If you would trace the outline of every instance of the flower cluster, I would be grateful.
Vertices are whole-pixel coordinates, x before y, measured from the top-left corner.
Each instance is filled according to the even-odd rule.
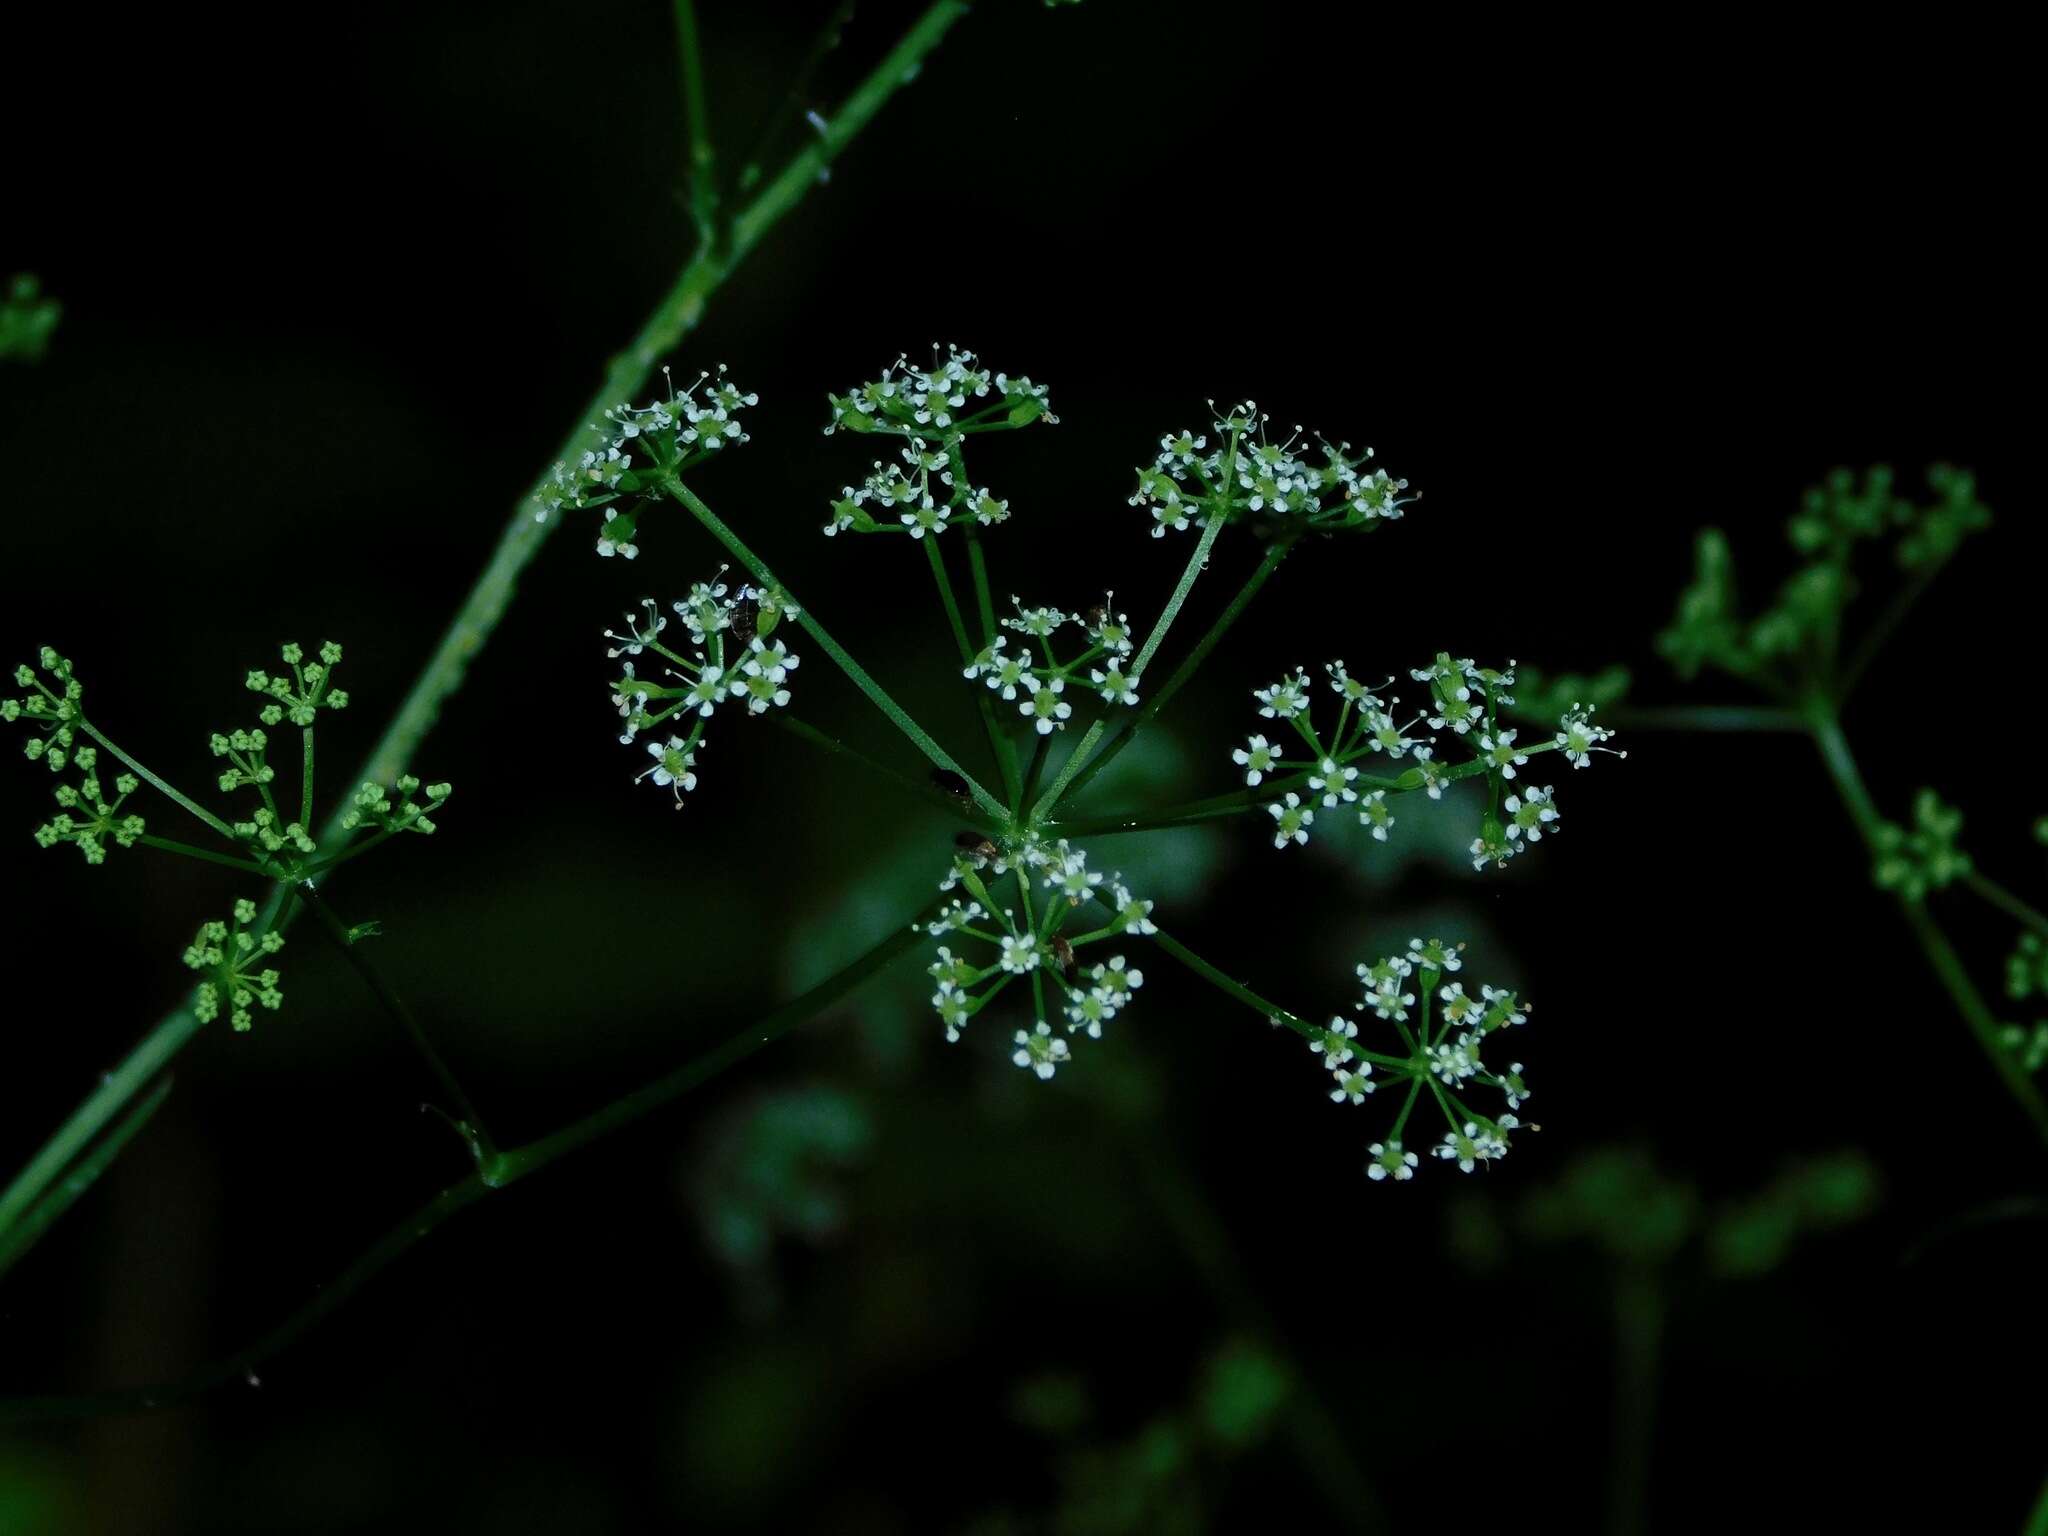
[[[595,542],[599,555],[635,558],[638,515],[645,501],[661,493],[686,472],[722,448],[747,442],[739,413],[758,403],[758,396],[728,383],[724,364],[679,392],[668,373],[670,396],[642,407],[624,403],[605,411],[605,425],[590,425],[599,442],[572,463],[558,462],[535,496],[536,520],[543,521],[562,510],[602,509],[606,515]]]
[[[1361,990],[1356,1019],[1337,1013],[1321,1028],[1285,1014],[1277,1019],[1303,1036],[1329,1078],[1328,1097],[1337,1104],[1359,1105],[1383,1086],[1406,1092],[1388,1136],[1370,1146],[1366,1172],[1373,1181],[1410,1179],[1420,1160],[1406,1140],[1410,1116],[1426,1092],[1448,1127],[1433,1154],[1467,1172],[1506,1155],[1510,1133],[1521,1126],[1516,1113],[1530,1093],[1518,1061],[1496,1070],[1481,1059],[1488,1037],[1526,1021],[1528,1008],[1513,992],[1482,985],[1473,990],[1451,976],[1463,968],[1462,947],[1416,938],[1404,952],[1355,967]],[[1399,1038],[1401,1053],[1377,1052],[1359,1044],[1359,1021],[1369,1016]],[[1507,1110],[1490,1117],[1469,1106],[1468,1099],[1479,1088],[1500,1091]]]
[[[332,670],[342,659],[342,648],[331,640],[320,647],[317,661],[306,663],[301,646],[291,642],[281,646],[281,658],[291,669],[291,677],[253,669],[244,680],[247,688],[273,700],[258,713],[262,725],[273,727],[286,722],[303,728],[313,725],[319,709],[340,710],[349,703],[347,692],[330,687]]]
[[[257,907],[245,898],[234,903],[232,929],[227,922],[207,921],[183,955],[184,964],[204,977],[195,990],[192,1007],[195,1017],[202,1023],[213,1021],[226,1006],[232,1027],[239,1032],[251,1028],[253,1005],[276,1011],[283,1002],[278,970],[261,964],[284,947],[284,937],[273,929],[257,929]]]
[[[695,757],[702,748],[707,721],[721,705],[743,703],[748,715],[761,715],[790,701],[789,677],[801,660],[775,635],[783,620],[801,612],[780,588],[727,587],[722,566],[710,581],[693,585],[687,597],[670,605],[687,637],[687,653],[662,641],[670,622],[651,598],[642,600],[640,615],[627,614],[624,634],[607,630],[608,658],[637,658],[650,652],[664,660],[668,684],[639,676],[635,660],[627,659],[611,686],[611,702],[624,723],[619,741],[631,745],[641,731],[675,721],[662,739],[645,744],[653,764],[636,776],[671,790],[680,809],[683,794],[696,786]]]
[[[906,534],[915,541],[944,531],[956,516],[970,518],[984,528],[1009,520],[1009,502],[956,477],[954,463],[960,459],[959,447],[934,449],[923,437],[913,437],[898,450],[903,466],[878,460],[861,487],[845,486],[823,531],[828,538],[841,532]]]
[[[1009,501],[969,482],[962,444],[968,434],[1058,422],[1047,403],[1047,387],[985,369],[974,354],[952,347],[927,370],[911,368],[901,356],[877,378],[844,395],[828,395],[833,415],[826,434],[841,430],[901,437],[900,464],[877,460],[861,487],[845,486],[823,531],[829,537],[841,532],[906,534],[918,541],[965,520],[986,528],[1009,520]]]
[[[425,804],[416,803],[413,795],[422,791],[421,780],[407,773],[399,777],[390,789],[365,780],[341,816],[341,826],[350,832],[366,824],[385,836],[408,832],[429,836],[438,829],[433,818],[452,793],[452,786],[444,782],[424,786]]]
[[[16,669],[15,682],[31,692],[24,697],[0,699],[0,721],[27,720],[38,729],[24,745],[29,760],[44,762],[54,774],[76,773],[77,783],[58,782],[52,789],[59,811],[33,834],[39,846],[46,848],[68,843],[77,847],[88,864],[102,864],[109,846],[131,847],[146,833],[142,816],[124,812],[124,804],[140,785],[134,774],[120,773],[113,779],[113,796],[109,800],[99,774],[99,748],[77,740],[85,725],[82,684],[74,677],[71,663],[46,646],[39,657],[43,676],[27,664]]]
[[[1119,875],[1090,870],[1085,852],[1062,840],[1050,843],[1028,836],[1009,850],[979,839],[958,853],[939,889],[948,899],[922,930],[944,940],[929,971],[937,987],[931,1000],[950,1041],[957,1041],[971,1019],[1013,981],[1028,977],[1034,1012],[1033,1026],[1015,1031],[1012,1061],[1043,1079],[1070,1057],[1069,1036],[1101,1037],[1103,1025],[1121,1011],[1145,978],[1121,952],[1088,966],[1078,953],[1087,946],[1157,932],[1150,918],[1153,903],[1133,897]],[[1106,920],[1082,933],[1068,934],[1064,926],[1085,902],[1101,908]],[[1056,1033],[1048,1016],[1047,995],[1063,1018],[1065,1034]],[[1015,892],[1018,906],[1005,906],[990,887]],[[984,951],[979,961],[965,952],[971,943]]]
[[[1881,889],[1895,890],[1910,900],[1918,900],[1972,872],[1971,857],[1956,845],[1962,822],[1961,812],[1945,804],[1932,789],[1922,789],[1915,798],[1912,828],[1884,822],[1876,830],[1873,879]]]
[[[1014,616],[1001,621],[1002,629],[1021,637],[1013,651],[1009,633],[1000,632],[962,668],[964,678],[980,681],[1018,709],[1041,736],[1063,728],[1073,709],[1066,696],[1070,682],[1096,693],[1105,703],[1134,706],[1139,702],[1137,675],[1128,668],[1134,641],[1128,616],[1114,609],[1114,592],[1082,614],[1070,614],[1053,607],[1027,608],[1013,595]],[[1079,630],[1087,644],[1063,661],[1056,654],[1053,637],[1069,625]]]
[[[1213,419],[1210,433],[1185,431],[1163,437],[1153,464],[1139,469],[1129,504],[1151,510],[1154,537],[1223,519],[1227,521],[1253,520],[1298,532],[1369,527],[1401,516],[1408,484],[1377,469],[1360,473],[1373,451],[1352,455],[1349,445],[1313,439],[1318,452],[1313,461],[1300,453],[1301,428],[1278,442],[1268,437],[1265,417],[1247,400]]]
[[[1891,537],[1893,562],[1902,570],[1925,575],[1944,562],[1969,535],[1989,526],[1990,513],[1977,498],[1973,476],[1939,464],[1926,474],[1932,500],[1922,505],[1899,495],[1890,469],[1869,470],[1860,481],[1843,469],[1807,493],[1799,512],[1787,524],[1787,535],[1804,562],[1783,585],[1775,602],[1754,617],[1744,618],[1736,600],[1732,557],[1726,537],[1716,528],[1702,531],[1696,544],[1696,578],[1681,596],[1675,619],[1659,638],[1659,649],[1687,679],[1709,666],[1796,694],[1809,657],[1837,655],[1844,613],[1859,588],[1854,564],[1860,551]]]
[[[1049,409],[1047,388],[1027,378],[986,370],[975,354],[949,345],[944,361],[935,356],[930,369],[912,368],[904,355],[882,370],[880,378],[857,386],[845,395],[828,395],[833,417],[825,432],[883,433],[955,442],[962,433],[1024,426],[1040,421],[1055,425],[1059,418]]]
[[[267,731],[289,723],[310,734],[320,712],[347,708],[349,694],[332,686],[332,674],[342,657],[342,648],[330,640],[319,648],[317,660],[308,662],[300,645],[286,642],[279,651],[290,675],[255,669],[246,674],[245,687],[268,700],[258,711],[259,726],[210,735],[209,751],[224,764],[216,779],[223,794],[254,787],[261,803],[246,819],[231,823],[235,836],[263,855],[313,854],[318,846],[306,821],[311,810],[302,793],[298,816],[280,807],[271,787],[278,771],[266,756],[272,741]]]
[[[1368,685],[1351,676],[1341,659],[1326,664],[1327,688],[1341,700],[1337,720],[1326,740],[1313,721],[1316,687],[1302,668],[1254,692],[1261,717],[1292,733],[1294,741],[1257,732],[1230,753],[1249,790],[1260,789],[1276,849],[1308,843],[1318,810],[1353,813],[1377,841],[1386,841],[1395,821],[1388,798],[1420,789],[1434,800],[1456,780],[1484,776],[1489,783],[1490,802],[1470,851],[1476,869],[1500,864],[1555,830],[1559,817],[1553,788],[1522,783],[1517,774],[1536,753],[1559,751],[1575,769],[1589,766],[1594,752],[1618,752],[1604,745],[1612,733],[1593,722],[1590,710],[1575,706],[1564,713],[1551,740],[1524,743],[1518,730],[1501,725],[1501,713],[1512,705],[1513,665],[1497,671],[1440,652],[1430,666],[1411,670],[1411,680],[1426,687],[1423,703],[1407,711],[1386,684]],[[1358,765],[1383,762],[1393,771],[1369,775]],[[1447,746],[1461,754],[1457,762],[1439,760],[1439,749]]]

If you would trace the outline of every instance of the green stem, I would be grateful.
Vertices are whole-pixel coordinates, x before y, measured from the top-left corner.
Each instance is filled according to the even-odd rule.
[[[178,841],[144,833],[136,839],[140,844],[195,859],[259,875],[272,876],[272,870],[252,860],[216,852]]]
[[[310,829],[313,819],[313,799],[315,764],[314,728],[310,725],[302,728],[302,790],[299,826]]]
[[[986,831],[998,831],[1004,824],[986,816],[979,807],[939,788],[927,780],[921,780],[876,760],[779,709],[770,716],[778,726],[793,735],[829,753],[847,757],[874,775],[956,817],[964,819]]]
[[[186,796],[124,751],[87,720],[81,718],[78,723],[81,730],[140,778],[232,844],[241,846],[232,830],[224,821]]]
[[[1016,797],[1017,814],[1021,816],[1040,780],[1048,754],[1052,733],[1039,733],[1037,737],[1032,756]]]
[[[464,1138],[486,1182],[494,1181],[499,1154],[479,1112],[410,1009],[363,952],[355,937],[309,880],[295,886],[296,893],[314,914],[323,931],[387,1013],[396,1021],[457,1109],[456,1131]]]
[[[1292,546],[1291,541],[1277,541],[1269,547],[1256,570],[1163,687],[1154,692],[1128,722],[1124,729],[1084,766],[1080,761],[1101,731],[1102,723],[1098,721],[1041,802],[1036,814],[1042,816],[1068,795],[1077,795],[1129,744],[1130,740],[1154,718],[1197,671],[1273,573]]]
[[[937,766],[962,778],[978,805],[999,820],[1007,817],[1007,809],[976,781],[897,703],[824,628],[808,604],[800,604],[794,618],[875,707]],[[671,478],[665,486],[751,575],[765,586],[776,587],[782,585],[758,555],[683,482]]]
[[[0,1426],[164,1408],[250,1376],[255,1368],[297,1341],[385,1268],[411,1250],[453,1216],[483,1198],[649,1116],[834,1004],[923,938],[905,924],[864,955],[787,1004],[669,1074],[536,1141],[498,1156],[495,1181],[480,1171],[440,1192],[402,1221],[287,1320],[248,1346],[172,1383],[84,1396],[0,1400]]]
[[[2044,1139],[2048,1141],[2048,1103],[2015,1054],[2001,1043],[2001,1028],[1944,932],[1923,901],[1895,892],[1898,905],[1930,965],[2004,1085]],[[1881,821],[1832,707],[1818,702],[1809,708],[1809,718],[1814,740],[1847,811],[1868,848],[1875,851]]]
[[[704,87],[701,49],[693,0],[674,0],[673,6],[679,59],[681,92],[687,131],[690,206],[700,245],[711,249],[716,243],[718,195],[715,152],[709,129],[707,96]]]
[[[1014,804],[1018,803],[1017,770],[1014,753],[998,721],[990,691],[977,679],[971,683],[1004,791],[1004,798]],[[936,536],[930,535],[922,539],[946,615],[953,631],[962,665],[972,662],[976,649],[970,639]]]
[[[174,1079],[167,1072],[60,1180],[48,1187],[16,1223],[0,1236],[0,1275],[4,1275],[14,1262],[36,1242],[43,1232],[92,1186],[96,1179],[152,1117],[169,1094]]]
[[[1963,876],[1963,883],[1984,900],[2022,925],[2042,934],[2048,934],[2048,917],[1998,883],[1976,872]]]
[[[858,135],[968,10],[964,0],[935,0],[844,102],[814,142],[809,143],[735,216],[723,249],[698,249],[627,348],[614,358],[596,394],[576,416],[577,425],[550,460],[571,459],[585,447],[589,422],[638,391],[659,360],[699,324],[711,296],[776,223],[803,199],[837,155]],[[470,662],[483,651],[515,597],[520,576],[560,520],[539,523],[532,514],[532,497],[547,485],[551,471],[544,470],[517,503],[487,563],[355,781],[390,784],[406,771],[417,748],[434,727],[444,701],[460,689]],[[68,1118],[0,1196],[0,1235],[58,1177],[86,1144],[188,1043],[200,1027],[188,1006],[168,1012]],[[319,836],[323,850],[340,848],[347,841],[346,798]],[[265,903],[269,920],[282,916],[284,886],[279,885]],[[172,793],[210,825],[215,820]]]

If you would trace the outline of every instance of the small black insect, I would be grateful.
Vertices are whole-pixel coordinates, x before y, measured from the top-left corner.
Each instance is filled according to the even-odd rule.
[[[1064,936],[1054,934],[1050,941],[1050,948],[1062,974],[1070,986],[1078,980],[1079,964],[1071,944]]]
[[[930,775],[930,780],[934,787],[946,794],[964,802],[971,802],[971,793],[966,779],[957,772],[941,768],[934,768]]]
[[[755,635],[758,615],[758,603],[752,598],[741,598],[735,602],[729,611],[730,630],[741,647],[749,645]]]

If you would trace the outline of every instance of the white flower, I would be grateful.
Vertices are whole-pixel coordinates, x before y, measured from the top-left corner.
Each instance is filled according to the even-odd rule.
[[[652,777],[657,786],[673,788],[677,807],[681,808],[683,792],[694,790],[697,780],[694,770],[694,752],[682,738],[672,736],[664,743],[648,742],[646,750],[655,760],[653,766],[643,771],[637,778]]]
[[[924,926],[927,933],[937,935],[965,928],[985,914],[980,902],[968,902],[964,904],[957,897]]]
[[[922,540],[927,533],[939,533],[948,526],[950,509],[938,505],[927,492],[917,506],[899,513],[899,522],[906,527],[913,540]]]
[[[1340,659],[1326,664],[1325,670],[1329,675],[1332,689],[1348,704],[1358,708],[1376,711],[1383,707],[1382,702],[1370,688],[1349,676],[1345,663]]]
[[[1056,608],[1051,607],[1027,609],[1021,605],[1021,600],[1013,596],[1012,601],[1017,610],[1016,618],[1006,618],[1001,621],[1002,626],[1010,630],[1040,638],[1048,637],[1070,620],[1071,616]]]
[[[1483,870],[1490,862],[1497,868],[1504,867],[1507,860],[1519,851],[1521,845],[1502,837],[1493,837],[1482,831],[1481,835],[1474,838],[1468,850],[1475,871]]]
[[[1055,847],[1055,858],[1047,862],[1044,884],[1047,889],[1057,888],[1071,905],[1079,905],[1105,877],[1100,873],[1087,870],[1085,852],[1071,847],[1062,839]]]
[[[1461,982],[1451,982],[1440,988],[1435,1000],[1440,1015],[1450,1027],[1462,1029],[1476,1022],[1483,1011],[1481,1003],[1466,993]]]
[[[1522,1004],[1514,992],[1489,986],[1481,986],[1481,997],[1487,1008],[1482,1027],[1487,1032],[1503,1027],[1523,1024],[1527,1020],[1526,1005]]]
[[[1479,1129],[1475,1122],[1466,1122],[1462,1131],[1454,1130],[1446,1133],[1443,1141],[1434,1147],[1434,1153],[1439,1158],[1456,1162],[1461,1171],[1471,1173],[1485,1155],[1477,1143]]]
[[[1006,658],[1007,634],[997,633],[989,644],[982,649],[963,669],[962,676],[968,679],[975,679],[1000,667]]]
[[[1370,965],[1360,964],[1355,971],[1365,988],[1360,1006],[1371,1008],[1383,1020],[1406,1021],[1407,1008],[1415,1002],[1415,993],[1403,990],[1403,983],[1412,973],[1412,966],[1406,958],[1397,956],[1387,958]]]
[[[1018,1066],[1032,1071],[1041,1079],[1046,1081],[1053,1077],[1056,1067],[1069,1059],[1070,1053],[1066,1040],[1053,1035],[1048,1024],[1040,1021],[1032,1031],[1018,1030],[1014,1036],[1017,1047],[1011,1060]]]
[[[1370,827],[1372,837],[1378,841],[1385,842],[1395,819],[1387,808],[1385,792],[1376,790],[1368,793],[1359,800],[1358,813],[1360,825]]]
[[[1406,728],[1398,724],[1392,714],[1383,709],[1367,709],[1361,712],[1359,727],[1371,749],[1386,752],[1389,757],[1398,759],[1415,744],[1414,739],[1406,735]]]
[[[1368,1149],[1373,1161],[1367,1165],[1367,1176],[1376,1182],[1391,1178],[1397,1180],[1410,1180],[1419,1158],[1412,1152],[1404,1152],[1398,1140],[1391,1143],[1374,1143]]]
[[[1365,1097],[1375,1091],[1376,1085],[1370,1078],[1372,1067],[1370,1063],[1361,1062],[1355,1068],[1336,1070],[1334,1074],[1335,1084],[1329,1092],[1332,1102],[1357,1104],[1362,1103]]]
[[[1515,768],[1527,762],[1527,753],[1515,746],[1517,730],[1503,730],[1495,734],[1481,734],[1478,744],[1480,754],[1489,766],[1498,769],[1502,778],[1510,780],[1516,777]]]
[[[1324,758],[1318,766],[1315,774],[1308,779],[1307,786],[1311,791],[1322,793],[1322,802],[1325,807],[1334,807],[1344,802],[1354,801],[1359,797],[1350,785],[1358,776],[1358,768],[1338,765],[1333,759]]]
[[[617,642],[616,648],[606,650],[607,659],[615,659],[623,655],[630,656],[640,655],[645,645],[652,643],[666,627],[667,619],[659,614],[653,598],[644,598],[641,606],[646,610],[644,619],[635,620],[631,612],[627,614],[628,633],[620,636],[607,628],[603,638]]]
[[[1422,938],[1411,938],[1408,947],[1408,960],[1427,970],[1440,970],[1453,973],[1463,967],[1459,945],[1445,945],[1441,940],[1433,938],[1425,942]]]
[[[995,655],[987,667],[985,680],[988,687],[999,692],[1005,701],[1015,701],[1021,689],[1028,695],[1034,693],[1039,685],[1026,656]]]
[[[1305,674],[1298,668],[1295,673],[1265,688],[1254,690],[1254,695],[1261,705],[1260,713],[1262,717],[1292,719],[1306,712],[1309,706],[1308,690]]]
[[[1530,843],[1540,842],[1548,825],[1557,820],[1552,788],[1546,786],[1542,788],[1529,788],[1521,796],[1509,795],[1502,805],[1507,814],[1506,834],[1509,839],[1525,839]]]
[[[1261,783],[1265,775],[1273,770],[1279,761],[1279,750],[1272,747],[1264,735],[1256,734],[1250,737],[1246,747],[1235,749],[1232,753],[1232,761],[1245,768],[1245,781],[1247,786],[1254,787]]]
[[[1592,752],[1605,751],[1622,758],[1627,756],[1626,752],[1598,745],[1612,737],[1613,732],[1592,722],[1590,708],[1576,705],[1561,718],[1561,728],[1554,738],[1557,746],[1575,769],[1589,767]]]
[[[1142,935],[1151,935],[1157,932],[1156,926],[1148,917],[1154,906],[1153,900],[1136,900],[1118,879],[1113,879],[1111,885],[1113,900],[1117,910],[1117,917],[1126,932]]]
[[[1531,1093],[1522,1076],[1523,1064],[1515,1061],[1500,1078],[1499,1083],[1510,1109],[1518,1109]]]
[[[1020,934],[1005,934],[1000,943],[999,966],[1006,972],[1022,975],[1027,974],[1037,968],[1040,962],[1040,951],[1037,937],[1029,932]]]
[[[1108,963],[1094,966],[1091,976],[1095,993],[1104,999],[1114,1012],[1128,1003],[1131,992],[1144,985],[1143,971],[1127,966],[1126,956],[1116,955]]]
[[[1057,728],[1063,728],[1064,721],[1072,715],[1072,707],[1060,697],[1064,690],[1064,679],[1056,676],[1043,680],[1019,705],[1019,712],[1027,718],[1035,717],[1037,733],[1047,735]]]
[[[1299,844],[1306,844],[1308,837],[1307,829],[1314,821],[1313,810],[1303,805],[1298,794],[1288,791],[1283,801],[1269,804],[1266,809],[1275,820],[1274,843],[1275,848],[1285,848],[1290,841]]]
[[[1478,1072],[1481,1064],[1474,1046],[1473,1037],[1468,1033],[1460,1036],[1456,1042],[1447,1042],[1437,1045],[1431,1053],[1430,1069],[1435,1076],[1447,1085],[1453,1086]]]
[[[1325,1068],[1334,1072],[1355,1058],[1355,1053],[1349,1042],[1357,1036],[1357,1026],[1352,1020],[1336,1014],[1325,1029],[1319,1031],[1309,1042],[1310,1052],[1323,1056]]]
[[[1091,1038],[1100,1039],[1103,1024],[1115,1015],[1115,1006],[1100,990],[1076,990],[1070,992],[1066,1013],[1069,1033],[1085,1032]]]
[[[1111,661],[1107,671],[1090,669],[1090,681],[1106,702],[1134,706],[1140,702],[1135,678],[1126,677],[1119,662]]]
[[[931,1000],[944,1026],[947,1041],[956,1043],[973,1013],[971,999],[950,980],[944,980]]]

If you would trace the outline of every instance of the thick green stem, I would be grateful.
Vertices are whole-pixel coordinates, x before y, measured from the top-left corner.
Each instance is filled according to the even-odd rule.
[[[0,1426],[157,1409],[190,1399],[221,1385],[250,1378],[256,1367],[294,1343],[390,1264],[413,1249],[451,1217],[487,1196],[649,1116],[831,1006],[924,937],[905,923],[874,948],[794,1000],[671,1073],[530,1144],[499,1155],[494,1178],[482,1170],[442,1191],[398,1224],[290,1318],[246,1348],[218,1360],[179,1381],[156,1386],[81,1396],[0,1400]]]
[[[935,0],[845,101],[823,129],[735,216],[723,247],[698,249],[626,350],[615,356],[598,391],[577,415],[577,425],[550,461],[573,458],[587,443],[589,422],[637,392],[660,359],[700,322],[710,296],[772,227],[803,199],[829,165],[904,84],[968,9],[963,0]],[[443,703],[460,688],[470,662],[482,652],[516,595],[519,577],[557,524],[534,519],[532,497],[549,482],[545,469],[515,507],[484,569],[377,744],[357,779],[390,784],[406,771],[419,745],[436,724]],[[194,1035],[200,1026],[187,1006],[170,1011],[80,1105],[0,1196],[1,1235],[80,1152]],[[349,831],[340,821],[348,806],[346,796],[319,838],[328,864],[336,861]],[[276,885],[266,903],[266,923],[281,916],[286,885]],[[215,820],[159,783],[160,788],[233,840]]]
[[[0,1236],[0,1276],[73,1204],[90,1188],[104,1170],[153,1116],[171,1090],[173,1077],[167,1072],[60,1180],[48,1187],[17,1221]]]
[[[708,249],[716,244],[718,195],[715,152],[709,129],[708,100],[704,85],[701,49],[693,0],[674,0],[673,6],[680,72],[680,85],[687,132],[690,207],[700,243]]]
[[[2015,1054],[2002,1044],[2001,1028],[1944,932],[1923,901],[1899,893],[1896,901],[1924,955],[2002,1082],[2044,1140],[2048,1140],[2048,1103]],[[1833,709],[1822,703],[1809,708],[1809,720],[1815,742],[1848,813],[1868,848],[1875,851],[1882,823]]]
[[[1134,736],[1155,718],[1185,683],[1189,681],[1248,606],[1292,547],[1291,541],[1277,541],[1268,547],[1257,569],[1168,680],[1143,703],[1121,732],[1084,765],[1080,761],[1102,728],[1099,721],[1041,801],[1036,814],[1044,816],[1065,797],[1079,794],[1129,743]]]
[[[1008,811],[932,738],[825,629],[809,605],[801,604],[793,617],[868,700],[936,766],[962,778],[974,799],[988,814],[1001,819]],[[756,580],[769,587],[783,586],[766,564],[709,506],[682,482],[670,479],[667,488]]]
[[[349,927],[340,920],[309,879],[295,886],[296,893],[314,914],[320,927],[418,1052],[456,1109],[455,1128],[470,1148],[473,1157],[488,1183],[493,1179],[499,1152],[473,1102],[402,998],[366,956]]]

